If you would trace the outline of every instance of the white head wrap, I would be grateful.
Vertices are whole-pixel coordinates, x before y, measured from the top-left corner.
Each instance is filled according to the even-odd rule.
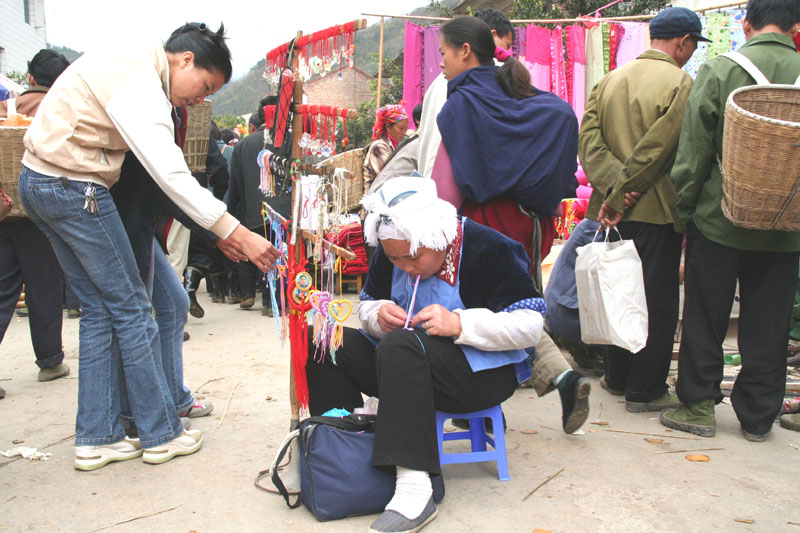
[[[361,202],[368,214],[364,226],[365,239],[371,246],[377,246],[380,239],[392,239],[405,240],[410,243],[410,254],[414,255],[419,247],[435,250],[444,250],[456,238],[458,222],[456,208],[448,202],[438,198],[435,182],[429,178],[417,177],[398,177],[388,181],[375,193],[365,196]]]

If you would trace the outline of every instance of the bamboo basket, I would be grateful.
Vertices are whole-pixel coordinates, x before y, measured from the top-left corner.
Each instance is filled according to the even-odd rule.
[[[27,217],[19,198],[18,189],[19,177],[21,170],[21,162],[25,149],[22,141],[28,127],[0,127],[0,183],[4,192],[15,203],[7,217]]]
[[[348,211],[352,211],[359,207],[361,199],[363,195],[363,165],[366,151],[362,148],[357,148],[336,155],[321,162],[320,166],[326,167],[343,168],[352,172],[352,178],[345,180],[346,188],[344,196],[345,200],[345,204],[344,208]]]
[[[720,164],[723,180],[722,212],[734,224],[746,229],[800,231],[800,137],[800,87],[788,85],[743,86],[731,93],[726,103],[723,143],[723,158]]]
[[[210,134],[212,106],[211,101],[207,100],[202,103],[188,108],[187,131],[183,151],[186,162],[191,172],[205,172],[208,153],[208,147]]]

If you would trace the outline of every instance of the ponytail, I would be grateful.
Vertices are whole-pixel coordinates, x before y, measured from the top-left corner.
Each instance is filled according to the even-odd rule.
[[[535,93],[531,83],[530,73],[524,65],[514,58],[506,51],[496,46],[489,27],[485,22],[476,17],[462,16],[451,20],[443,25],[440,31],[447,43],[456,48],[460,47],[465,43],[470,44],[471,49],[478,59],[481,65],[492,65],[495,57],[506,62],[498,70],[496,76],[497,82],[508,96],[518,100],[533,96]]]
[[[497,70],[496,78],[500,86],[509,97],[519,100],[533,96],[535,93],[531,83],[530,71],[519,61],[512,57],[508,57],[502,67]]]

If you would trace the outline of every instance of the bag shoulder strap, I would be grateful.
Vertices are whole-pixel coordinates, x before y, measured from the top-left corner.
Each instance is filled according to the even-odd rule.
[[[9,117],[12,115],[17,113],[16,108],[16,98],[11,98],[6,100],[7,104],[7,116]]]
[[[761,71],[756,66],[751,60],[739,52],[735,51],[725,53],[720,55],[733,61],[741,67],[755,80],[757,85],[770,85],[771,83]],[[800,84],[800,77],[796,83]]]
[[[284,498],[288,507],[293,509],[301,506],[301,496],[298,494],[294,503],[291,502],[289,493],[279,475],[279,468],[278,466],[289,449],[293,441],[299,437],[300,429],[295,429],[287,435],[270,469],[272,475],[271,480],[279,492]],[[260,486],[257,484],[260,477],[256,479],[256,486]]]

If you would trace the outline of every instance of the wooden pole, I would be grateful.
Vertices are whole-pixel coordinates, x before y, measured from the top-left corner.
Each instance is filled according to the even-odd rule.
[[[290,352],[289,369],[289,374],[290,388],[289,386],[291,416],[290,423],[290,430],[296,429],[299,425],[299,404],[293,371],[293,367]],[[292,121],[292,159],[300,159],[302,155],[302,150],[299,144],[302,133],[302,115],[298,113],[294,113]],[[293,105],[302,104],[302,81],[298,73],[299,59],[296,51],[292,59],[292,66],[295,82],[293,96]],[[292,186],[292,205],[294,206],[296,195],[301,193],[295,182]],[[296,248],[299,254],[303,244],[299,242]],[[303,35],[302,31],[297,31],[297,40]]]
[[[380,24],[379,54],[378,77],[377,88],[376,109],[381,107],[382,83],[382,67],[383,63],[384,43],[384,17],[381,17]]]

